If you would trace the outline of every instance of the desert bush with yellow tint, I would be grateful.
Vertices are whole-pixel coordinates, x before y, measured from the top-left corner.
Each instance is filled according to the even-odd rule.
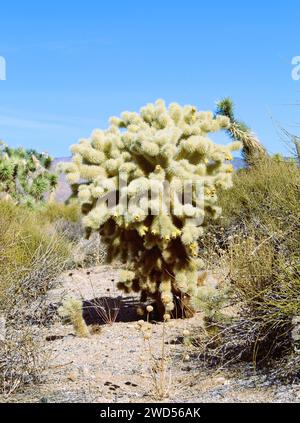
[[[234,186],[229,191],[220,193],[220,200],[223,210],[223,219],[211,228],[210,235],[202,240],[202,244],[211,252],[212,262],[223,266],[227,272],[227,281],[230,292],[229,302],[235,306],[236,313],[232,317],[229,324],[218,323],[220,331],[204,345],[216,357],[224,361],[232,360],[232,356],[252,361],[256,364],[269,364],[274,359],[282,359],[293,354],[297,347],[296,324],[300,311],[300,170],[296,162],[267,158],[256,163],[253,167],[241,170],[234,175]],[[284,368],[285,375],[299,372],[300,364],[298,359],[298,368],[293,360],[293,369],[288,368],[288,359]]]
[[[35,382],[39,380],[47,360],[40,345],[39,325],[48,324],[48,308],[46,299],[47,291],[53,287],[57,277],[63,269],[67,267],[72,248],[71,244],[50,225],[50,220],[36,210],[31,210],[24,206],[17,206],[11,201],[0,201],[0,276],[0,316],[1,320],[0,347],[0,392],[9,395],[26,384]]]

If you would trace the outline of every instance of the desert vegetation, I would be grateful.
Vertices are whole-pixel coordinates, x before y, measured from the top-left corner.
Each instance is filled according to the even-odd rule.
[[[298,335],[299,295],[299,279],[300,191],[300,173],[296,161],[268,157],[257,161],[251,168],[243,169],[234,175],[234,187],[228,192],[222,193],[220,201],[223,209],[223,219],[216,225],[211,225],[209,234],[200,243],[213,257],[212,266],[222,266],[226,271],[226,277],[222,289],[226,288],[226,301],[234,311],[231,315],[223,316],[218,313],[209,320],[209,324],[215,328],[205,347],[206,357],[214,362],[223,361],[223,363],[243,360],[252,362],[254,366],[264,367],[273,366],[278,367],[277,373],[284,377],[294,378],[299,376],[299,364],[296,364]]]
[[[65,384],[81,380],[78,370],[67,371],[69,364],[81,360],[80,351],[84,351],[84,361],[94,360],[101,351],[100,381],[113,394],[121,382],[104,382],[103,375],[122,364],[121,351],[110,352],[118,337],[124,339],[123,352],[132,365],[132,375],[122,382],[131,390],[149,374],[151,381],[145,384],[146,394],[150,385],[152,398],[163,401],[183,386],[193,387],[193,396],[205,378],[215,372],[247,369],[269,377],[272,383],[297,381],[300,373],[299,347],[300,333],[300,171],[297,157],[271,156],[248,127],[235,118],[231,99],[222,99],[214,112],[200,112],[195,107],[172,104],[167,108],[163,100],[143,107],[139,113],[124,112],[120,117],[112,117],[107,131],[94,130],[91,137],[71,146],[72,161],[60,165],[73,191],[66,204],[56,202],[52,195],[59,179],[57,169],[50,167],[52,160],[48,155],[22,149],[12,149],[2,143],[0,158],[0,390],[3,400],[10,400],[30,388],[47,386],[47,381],[59,368]],[[245,168],[233,172],[232,151],[241,149],[245,160]],[[226,145],[215,144],[208,136],[218,130],[232,138]],[[187,180],[201,189],[183,198],[183,182]],[[100,394],[92,390],[89,379],[86,401],[96,401]],[[64,358],[64,363],[57,361],[56,356]],[[130,380],[137,375],[138,382]]]
[[[0,189],[1,197],[13,199],[18,204],[25,204],[29,206],[33,206],[44,199],[45,193],[51,193],[57,184],[57,175],[50,171],[52,160],[48,154],[44,153],[39,153],[34,150],[26,150],[23,148],[14,149],[1,142],[0,147]]]
[[[20,387],[25,383],[38,380],[42,367],[42,349],[39,345],[38,326],[51,321],[45,301],[46,295],[60,271],[64,269],[70,256],[71,246],[66,239],[52,228],[48,227],[47,219],[42,219],[38,212],[34,212],[21,204],[17,208],[13,200],[1,200],[0,205],[1,210],[0,219],[1,245],[0,272],[1,276],[0,293],[1,334],[0,343],[1,354],[0,363],[0,390],[7,394]]]
[[[207,217],[217,218],[221,210],[217,205],[216,188],[225,189],[231,186],[232,165],[224,162],[232,159],[231,152],[241,147],[239,142],[234,142],[225,147],[217,145],[208,138],[208,132],[215,132],[231,127],[228,116],[219,115],[215,117],[209,112],[200,112],[193,106],[182,107],[174,102],[167,110],[164,101],[159,100],[154,104],[149,104],[141,109],[140,114],[124,112],[120,118],[114,117],[110,120],[111,125],[107,131],[94,131],[90,140],[82,140],[79,144],[72,146],[73,160],[64,167],[68,180],[78,192],[78,197],[84,215],[83,222],[88,235],[94,231],[99,231],[102,239],[108,246],[108,261],[118,258],[127,266],[121,275],[119,286],[127,292],[140,290],[143,303],[152,296],[162,316],[175,309],[175,298],[179,298],[179,309],[188,314],[192,309],[187,299],[197,295],[197,283],[198,271],[204,266],[198,254],[198,239],[203,232],[202,224]],[[190,199],[183,204],[182,198],[185,183],[190,185]]]

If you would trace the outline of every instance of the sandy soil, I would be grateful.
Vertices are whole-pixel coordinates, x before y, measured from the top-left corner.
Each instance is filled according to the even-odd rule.
[[[125,296],[115,288],[119,270],[108,266],[100,266],[95,268],[78,270],[61,276],[61,286],[49,293],[49,303],[58,304],[65,295],[72,295],[85,300],[85,317],[88,323],[93,326],[94,332],[90,338],[79,338],[74,335],[73,327],[58,320],[52,325],[42,330],[42,335],[45,340],[45,350],[49,356],[48,360],[49,366],[44,376],[44,382],[38,386],[25,388],[24,392],[10,397],[7,401],[15,402],[145,402],[158,401],[157,393],[151,371],[155,362],[149,357],[148,347],[137,327],[135,309],[138,299],[130,296]],[[185,320],[172,320],[166,324],[164,346],[168,360],[165,387],[169,388],[168,397],[161,401],[173,402],[300,402],[300,385],[283,386],[270,384],[267,380],[254,375],[245,377],[247,368],[240,368],[237,373],[220,371],[208,372],[201,367],[201,362],[197,359],[194,348],[176,340],[182,337],[183,329],[202,331],[202,318],[200,313],[191,319]],[[103,301],[120,309],[115,323],[111,324],[103,322],[103,315],[95,312],[94,301]],[[161,357],[163,323],[153,324],[153,335],[150,341],[152,353],[157,357]]]

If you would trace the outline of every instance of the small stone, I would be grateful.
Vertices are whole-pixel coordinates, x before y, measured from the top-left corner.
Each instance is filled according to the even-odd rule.
[[[219,384],[225,385],[227,381],[225,377],[219,377],[215,379],[216,383]]]
[[[0,315],[0,341],[3,341],[4,342],[6,338],[6,320],[4,316],[2,315]]]
[[[74,370],[70,372],[67,377],[68,379],[69,380],[73,382],[75,382],[78,378],[78,372]]]

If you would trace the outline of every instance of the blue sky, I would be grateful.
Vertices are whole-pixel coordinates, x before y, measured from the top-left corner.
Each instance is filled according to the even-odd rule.
[[[146,103],[163,97],[167,102],[177,101],[182,104],[194,104],[202,110],[212,110],[217,99],[230,95],[235,102],[237,114],[248,123],[271,152],[286,152],[275,127],[277,121],[291,131],[299,134],[300,112],[300,81],[291,79],[292,57],[300,55],[299,30],[300,2],[296,0],[274,1],[222,1],[206,2],[198,0],[116,0],[54,1],[11,1],[0,4],[0,55],[6,59],[7,81],[0,81],[0,137],[12,146],[23,145],[28,148],[34,147],[56,156],[69,155],[69,145],[86,136],[96,127],[105,128],[109,117],[125,110],[137,110]]]

